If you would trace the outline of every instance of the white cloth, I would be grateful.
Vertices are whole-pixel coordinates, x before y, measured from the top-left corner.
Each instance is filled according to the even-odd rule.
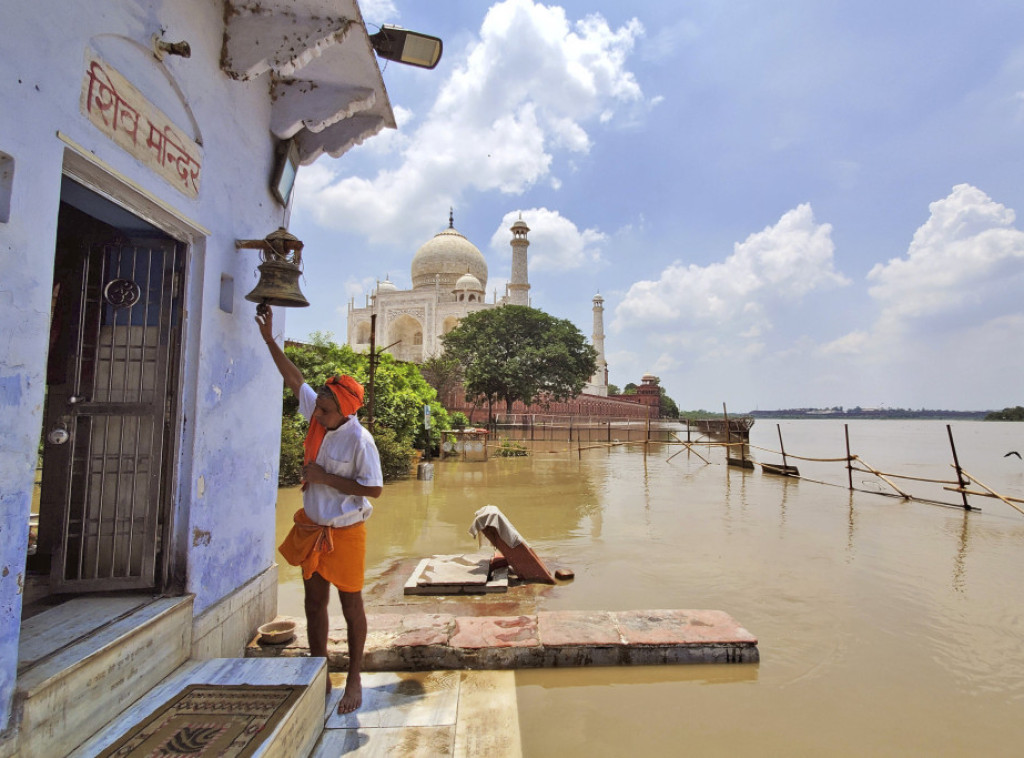
[[[475,537],[486,527],[494,527],[503,541],[511,547],[516,547],[521,544],[526,544],[524,540],[500,510],[495,505],[488,505],[476,511],[472,526],[469,530],[470,534]]]
[[[371,434],[362,427],[356,416],[352,415],[341,427],[326,432],[315,462],[323,467],[328,473],[352,479],[365,486],[383,486],[383,481],[379,455]],[[346,495],[325,484],[310,484],[303,493],[303,506],[310,519],[323,526],[340,527],[353,525],[369,518],[373,509],[369,499],[363,496]],[[315,407],[317,393],[307,384],[303,384],[299,393],[299,411],[309,422]]]

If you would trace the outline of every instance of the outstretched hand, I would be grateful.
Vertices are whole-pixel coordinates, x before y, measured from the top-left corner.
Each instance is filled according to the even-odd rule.
[[[273,331],[273,315],[271,307],[264,303],[257,305],[255,321],[258,324],[261,335],[265,341],[269,342],[274,340]]]

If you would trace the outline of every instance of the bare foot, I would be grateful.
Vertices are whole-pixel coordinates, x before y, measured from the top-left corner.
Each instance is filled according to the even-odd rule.
[[[349,676],[346,680],[345,690],[337,708],[337,713],[340,715],[350,713],[356,710],[361,706],[362,700],[361,678]]]

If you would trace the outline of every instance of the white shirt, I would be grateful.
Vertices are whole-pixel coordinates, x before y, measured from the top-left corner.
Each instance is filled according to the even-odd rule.
[[[383,486],[383,481],[379,455],[372,437],[361,425],[354,414],[339,428],[327,431],[315,460],[328,473],[354,480],[365,486]],[[373,509],[369,499],[363,496],[347,495],[328,485],[310,483],[303,493],[303,506],[309,518],[317,524],[334,527],[350,526],[365,520],[371,515]],[[317,393],[305,382],[299,391],[299,411],[309,421],[315,408]]]

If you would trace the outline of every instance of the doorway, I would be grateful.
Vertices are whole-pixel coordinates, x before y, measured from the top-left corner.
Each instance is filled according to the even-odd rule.
[[[41,471],[36,544],[28,557],[25,618],[40,604],[45,607],[82,593],[162,590],[167,582],[167,527],[171,514],[171,483],[182,326],[181,285],[184,279],[186,245],[67,176],[63,177],[55,254],[43,426],[40,447]]]

